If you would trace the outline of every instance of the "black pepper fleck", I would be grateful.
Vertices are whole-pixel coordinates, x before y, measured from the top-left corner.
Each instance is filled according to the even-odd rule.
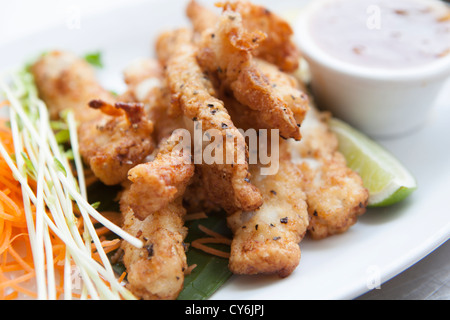
[[[148,255],[148,259],[149,259],[153,256],[154,252],[153,248],[153,244],[150,244],[145,247],[147,251]]]
[[[280,219],[280,222],[284,224],[287,224],[288,222],[288,217],[283,217],[285,218]]]

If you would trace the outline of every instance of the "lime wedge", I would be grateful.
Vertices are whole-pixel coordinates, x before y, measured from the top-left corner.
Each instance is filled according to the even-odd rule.
[[[339,141],[339,150],[345,157],[350,168],[359,173],[363,181],[364,185],[369,190],[369,207],[376,207],[387,206],[402,201],[407,197],[418,187],[415,179],[405,166],[389,152],[380,145],[362,133],[340,120],[333,118],[330,121],[330,126],[332,130],[336,134]]]

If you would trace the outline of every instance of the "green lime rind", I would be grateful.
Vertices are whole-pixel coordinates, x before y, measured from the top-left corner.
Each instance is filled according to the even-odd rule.
[[[377,203],[369,204],[368,207],[383,207],[390,206],[394,204],[398,203],[404,200],[412,194],[417,188],[418,187],[408,187],[410,188],[405,187],[401,187],[396,191],[389,197],[382,201]]]
[[[339,151],[343,154],[347,161],[347,165],[361,176],[364,186],[369,190],[369,207],[380,207],[389,206],[404,200],[412,194],[417,188],[417,183],[415,178],[403,164],[398,159],[382,146],[359,131],[339,119],[333,118],[329,122],[331,130],[337,135],[339,143]]]

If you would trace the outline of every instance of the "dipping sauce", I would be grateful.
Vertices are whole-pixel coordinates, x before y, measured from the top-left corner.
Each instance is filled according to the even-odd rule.
[[[423,65],[450,54],[450,9],[443,3],[431,0],[334,0],[326,4],[311,20],[311,33],[317,45],[324,51],[338,59],[354,64],[377,68],[403,68]]]

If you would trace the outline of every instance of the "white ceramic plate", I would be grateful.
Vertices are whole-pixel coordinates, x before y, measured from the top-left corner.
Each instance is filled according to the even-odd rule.
[[[387,208],[369,210],[347,233],[318,241],[304,239],[301,244],[302,254],[300,265],[291,276],[284,279],[273,277],[251,277],[233,276],[211,299],[231,299],[235,300],[256,299],[352,299],[368,291],[375,286],[388,280],[421,259],[449,238],[450,226],[448,199],[450,187],[450,81],[425,127],[411,135],[393,140],[379,141],[410,169],[417,179],[419,188],[406,202]],[[176,0],[150,1],[107,11],[91,16],[83,15],[79,29],[68,22],[0,46],[0,72],[21,64],[40,53],[52,49],[67,49],[79,54],[100,50],[106,67],[99,72],[100,80],[106,88],[120,92],[125,88],[122,79],[122,70],[132,59],[153,55],[153,44],[155,37],[161,30],[187,25],[188,21],[184,14],[186,1]],[[255,1],[266,5],[274,11],[280,13],[296,10],[306,2],[297,0],[275,3],[268,1]]]

